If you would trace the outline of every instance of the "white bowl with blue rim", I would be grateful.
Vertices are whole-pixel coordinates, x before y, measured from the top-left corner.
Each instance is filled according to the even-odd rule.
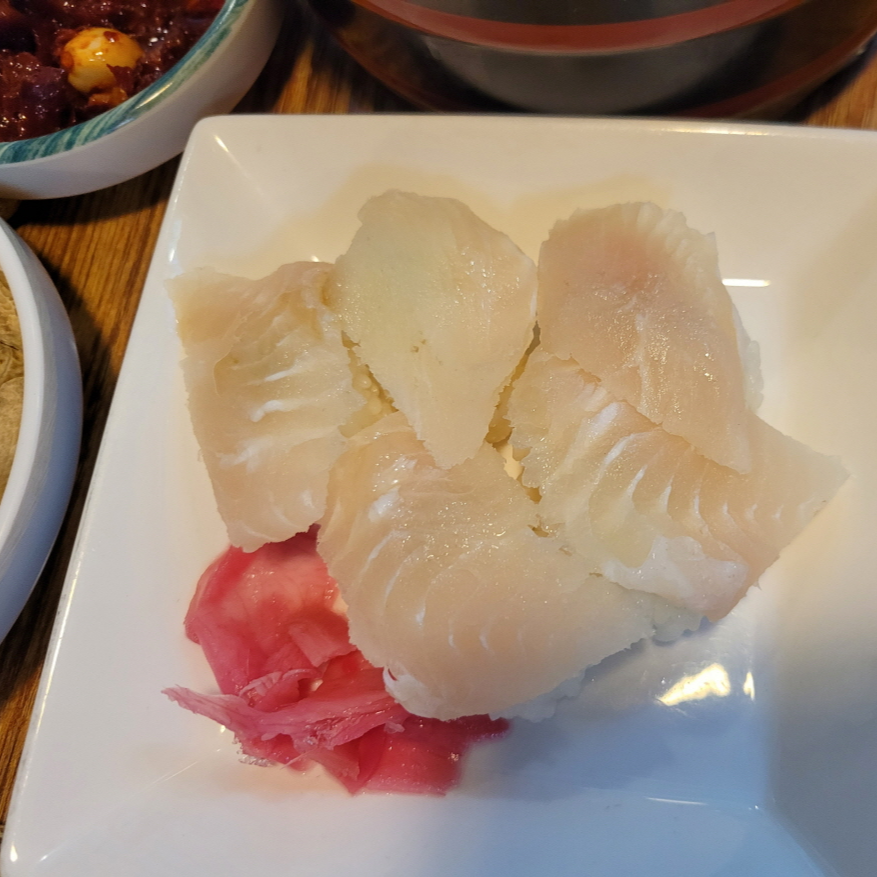
[[[0,197],[26,199],[50,198],[76,195],[114,185],[150,170],[181,152],[195,123],[203,117],[229,112],[251,86],[265,63],[277,36],[282,12],[280,0],[227,0],[206,32],[180,62],[151,85],[114,108],[87,121],[58,132],[25,140],[0,143]]]
[[[0,641],[5,637],[27,600],[43,568],[63,520],[75,476],[82,426],[82,395],[80,369],[68,315],[47,272],[18,235],[0,219],[0,267],[6,277],[19,317],[24,369],[23,403],[15,453],[7,484],[0,499]]]

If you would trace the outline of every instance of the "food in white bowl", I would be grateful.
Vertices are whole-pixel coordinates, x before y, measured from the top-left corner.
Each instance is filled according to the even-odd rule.
[[[167,72],[150,82],[148,74],[143,77],[142,90],[124,100],[117,90],[132,77],[118,74],[115,91],[92,82],[86,71],[77,79],[76,68],[89,66],[76,61],[92,53],[82,47],[63,56],[82,88],[94,88],[85,101],[105,100],[109,109],[70,127],[27,139],[0,143],[0,198],[48,198],[80,194],[113,185],[143,173],[181,152],[195,122],[206,116],[227,112],[239,101],[261,70],[277,36],[281,13],[280,0],[226,0],[206,31],[186,55]]]
[[[0,273],[0,498],[8,479],[15,453],[20,422],[24,390],[23,369],[23,359],[21,345],[21,335],[17,313],[11,292],[4,277]]]
[[[23,607],[45,563],[64,517],[75,474],[81,433],[82,395],[79,365],[70,324],[63,305],[45,269],[9,226],[0,220],[0,266],[8,282],[20,326],[23,367],[23,397],[14,455],[0,505],[0,640],[5,636]]]
[[[441,721],[482,714],[544,718],[555,694],[566,695],[588,667],[652,634],[666,640],[726,614],[847,478],[841,464],[775,431],[754,413],[759,401],[756,357],[723,284],[713,241],[687,227],[681,215],[644,203],[577,213],[554,228],[540,255],[538,292],[531,260],[457,201],[390,192],[367,203],[353,245],[332,267],[300,262],[256,282],[196,272],[174,283],[193,422],[232,541],[251,551],[319,524],[318,549],[347,606],[351,641],[384,675],[385,688],[412,714]],[[261,742],[285,736],[279,711],[307,695],[284,689],[288,702],[261,709],[250,701],[292,671],[280,668],[214,698],[174,694],[180,702],[225,724],[243,740],[261,717]],[[284,473],[296,490],[281,489],[264,471]],[[270,536],[264,525],[266,508],[273,513]],[[463,427],[448,429],[463,409]],[[323,463],[312,466],[314,447]]]

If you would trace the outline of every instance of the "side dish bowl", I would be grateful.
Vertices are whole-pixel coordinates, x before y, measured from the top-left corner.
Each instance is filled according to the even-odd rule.
[[[78,360],[71,327],[64,307],[48,274],[27,246],[9,226],[0,219],[0,268],[5,274],[19,317],[24,365],[24,396],[16,449],[8,481],[0,503],[0,641],[4,638],[24,605],[44,565],[56,537],[67,506],[76,469],[82,422],[82,392]]]
[[[202,117],[229,112],[253,83],[270,53],[278,31],[282,8],[278,0],[227,0],[208,29],[186,56],[153,84],[116,107],[85,122],[57,132],[25,140],[0,143],[0,198],[49,198],[76,195],[110,186],[144,173],[182,151],[192,127]]]

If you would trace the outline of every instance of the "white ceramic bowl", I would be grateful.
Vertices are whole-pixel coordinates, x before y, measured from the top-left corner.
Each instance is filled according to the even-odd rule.
[[[4,638],[24,605],[44,565],[56,537],[68,503],[76,469],[82,422],[82,393],[79,366],[71,327],[64,307],[46,271],[23,241],[0,219],[0,266],[6,275],[19,316],[24,363],[24,401],[15,456],[6,488],[0,501],[0,641]]]
[[[243,96],[263,68],[277,35],[282,11],[279,0],[227,0],[212,24],[188,54],[171,70],[147,88],[111,110],[79,125],[46,136],[0,144],[0,198],[46,198],[76,195],[110,186],[144,173],[182,151],[193,125],[203,117],[228,112]]]

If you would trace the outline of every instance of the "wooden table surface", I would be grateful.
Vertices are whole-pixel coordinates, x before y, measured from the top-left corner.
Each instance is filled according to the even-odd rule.
[[[78,474],[66,520],[46,568],[23,613],[0,648],[0,837],[4,826],[12,788],[65,573],[123,355],[148,266],[147,258],[131,260],[130,254],[152,252],[177,168],[176,159],[134,180],[100,192],[73,198],[21,203],[10,222],[46,265],[68,310],[76,338],[83,371],[85,409],[83,442]],[[345,56],[309,12],[292,4],[277,47],[263,74],[238,109],[249,112],[332,113],[412,110]],[[789,119],[802,124],[877,129],[877,53],[870,52],[798,108]]]

